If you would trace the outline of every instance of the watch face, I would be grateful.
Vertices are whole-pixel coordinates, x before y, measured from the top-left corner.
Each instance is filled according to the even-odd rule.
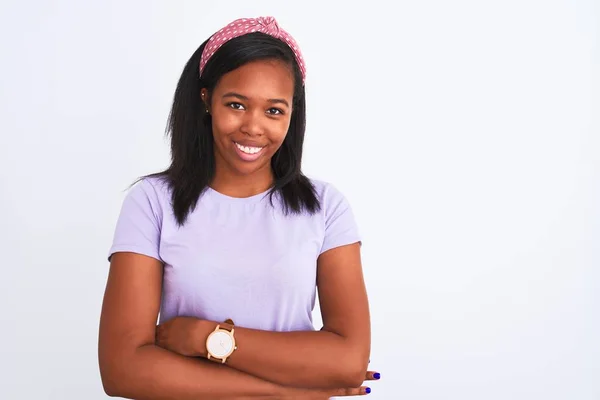
[[[218,331],[212,333],[209,337],[207,341],[207,348],[210,353],[214,356],[220,358],[227,356],[232,352],[233,348],[233,341],[231,336],[224,332]]]

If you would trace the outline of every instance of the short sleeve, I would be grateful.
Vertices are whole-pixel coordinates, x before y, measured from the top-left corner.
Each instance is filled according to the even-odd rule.
[[[109,262],[114,253],[119,252],[132,252],[149,256],[162,261],[159,254],[160,235],[162,215],[160,206],[156,192],[153,186],[144,179],[134,185],[129,191],[124,199],[116,225],[112,245],[109,252],[108,258]]]
[[[361,239],[352,209],[346,197],[332,185],[327,185],[322,201],[324,207],[325,219],[325,233],[321,251],[322,253],[333,248],[358,242],[361,243]]]

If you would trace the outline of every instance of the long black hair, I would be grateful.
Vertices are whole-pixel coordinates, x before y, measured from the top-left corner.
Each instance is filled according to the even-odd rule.
[[[321,205],[314,186],[301,170],[301,163],[306,122],[305,105],[305,91],[301,72],[293,53],[287,44],[267,34],[255,32],[232,39],[221,46],[208,62],[200,77],[199,68],[201,56],[207,41],[198,48],[184,67],[175,92],[166,132],[171,137],[171,164],[166,170],[139,178],[136,182],[146,177],[160,177],[165,179],[172,192],[171,204],[178,224],[183,226],[189,213],[195,209],[199,198],[213,180],[215,173],[215,162],[211,118],[200,96],[202,88],[206,88],[209,96],[207,103],[210,104],[210,95],[222,76],[251,61],[269,59],[282,60],[292,68],[295,81],[291,120],[287,134],[281,146],[271,159],[271,166],[274,174],[275,182],[269,193],[271,205],[275,194],[281,195],[283,211],[287,214],[305,212],[314,213],[320,209]]]

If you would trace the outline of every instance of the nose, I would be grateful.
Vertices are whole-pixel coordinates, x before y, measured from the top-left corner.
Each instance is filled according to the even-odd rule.
[[[264,115],[260,109],[259,109],[244,113],[244,119],[243,117],[241,128],[240,127],[241,132],[250,136],[259,136],[263,135],[265,130],[263,125],[264,121]]]

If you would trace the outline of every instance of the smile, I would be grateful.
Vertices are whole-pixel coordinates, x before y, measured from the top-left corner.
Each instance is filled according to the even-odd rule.
[[[265,148],[265,146],[261,147],[249,146],[245,146],[238,143],[234,142],[237,154],[240,159],[246,162],[252,162],[257,160],[261,157],[263,149]]]
[[[246,154],[253,155],[258,153],[265,147],[257,147],[243,146],[239,144],[234,142],[238,149],[244,153]]]

